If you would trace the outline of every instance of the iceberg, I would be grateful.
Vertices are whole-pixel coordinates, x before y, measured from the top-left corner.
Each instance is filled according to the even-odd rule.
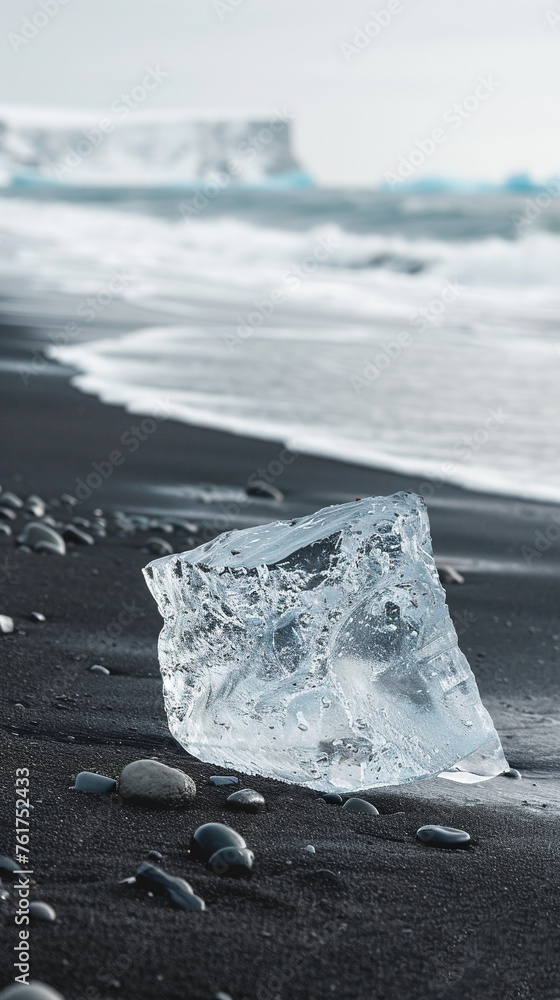
[[[127,111],[126,106],[118,105],[103,112],[0,106],[0,173],[6,186],[91,188],[168,187],[209,189],[210,196],[230,184],[281,187],[308,186],[312,181],[292,152],[292,118],[283,111],[263,112],[199,111],[193,110]]]
[[[501,773],[508,766],[490,716],[483,706],[472,671],[460,649],[433,558],[427,511],[423,499],[408,492],[329,507],[299,519],[228,532],[193,550],[152,561],[143,572],[164,620],[158,646],[165,702],[171,733],[191,754],[205,762],[296,783],[324,791],[353,791],[403,783],[454,770],[486,777]]]

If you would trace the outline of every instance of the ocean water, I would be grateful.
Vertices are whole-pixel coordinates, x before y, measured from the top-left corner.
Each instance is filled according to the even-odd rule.
[[[162,410],[186,422],[286,443],[294,450],[422,475],[432,496],[446,480],[473,489],[556,502],[560,500],[560,283],[560,208],[552,198],[542,211],[520,195],[384,195],[368,192],[306,190],[273,192],[239,189],[216,192],[137,192],[38,197],[6,191],[0,201],[0,292],[25,299],[28,314],[72,317],[51,356],[75,368],[74,383],[82,390],[141,414]],[[134,304],[139,328],[116,333],[107,322],[116,299]]]

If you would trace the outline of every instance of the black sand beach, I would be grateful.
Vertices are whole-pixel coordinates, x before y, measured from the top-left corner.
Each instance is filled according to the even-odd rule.
[[[100,507],[109,520],[108,536],[91,547],[70,545],[66,558],[20,553],[11,539],[0,538],[0,613],[14,617],[15,632],[0,636],[2,667],[2,774],[0,853],[14,854],[15,768],[29,768],[33,811],[30,842],[35,897],[56,907],[56,924],[33,923],[30,936],[32,977],[53,985],[69,1000],[117,997],[208,1000],[220,989],[236,1000],[325,1000],[401,1000],[556,1000],[560,995],[560,905],[557,886],[560,797],[560,757],[558,701],[560,545],[557,541],[528,563],[523,553],[553,521],[553,507],[441,486],[428,499],[436,557],[461,569],[466,584],[446,588],[460,640],[501,736],[509,763],[524,774],[521,782],[503,778],[468,787],[437,780],[371,794],[380,818],[344,813],[305,789],[259,778],[241,780],[266,796],[266,813],[233,817],[223,809],[227,791],[207,784],[216,769],[192,759],[169,736],[162,703],[156,646],[161,621],[139,571],[151,558],[142,548],[151,531],[120,538],[110,513],[117,509],[191,520],[210,531],[303,514],[330,503],[421,486],[414,478],[303,456],[287,464],[274,483],[286,495],[283,503],[254,498],[227,509],[220,499],[199,505],[196,518],[184,487],[204,484],[242,490],[251,476],[278,460],[283,446],[164,421],[75,511],[84,518]],[[46,334],[30,327],[2,327],[2,489],[51,498],[75,492],[76,484],[109,456],[141,418],[83,395],[68,385],[67,374],[53,364],[23,382],[17,365],[29,365]],[[188,772],[198,784],[196,803],[182,813],[164,813],[120,804],[115,796],[90,796],[70,790],[75,774],[85,769],[116,777],[128,761],[152,756]],[[256,854],[255,874],[250,882],[221,879],[187,857],[189,837],[197,825],[210,820],[233,823]],[[122,883],[153,848],[163,853],[166,871],[186,878],[208,905],[205,914],[177,911],[164,899]],[[436,851],[415,842],[416,828],[431,822],[468,829],[476,844],[468,851]],[[10,901],[0,904],[3,923],[0,987],[12,981],[16,931]],[[164,536],[179,550],[196,540],[197,531],[189,527]],[[110,677],[89,673],[92,663],[107,665]],[[127,625],[118,623],[124,606],[134,606]],[[30,612],[43,611],[46,623],[31,622]]]

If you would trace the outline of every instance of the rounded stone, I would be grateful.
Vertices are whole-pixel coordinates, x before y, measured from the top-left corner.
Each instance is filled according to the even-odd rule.
[[[12,533],[10,526],[6,524],[0,523],[0,536],[9,537],[13,534]]]
[[[39,541],[34,545],[32,550],[29,550],[27,546],[22,546],[21,548],[27,551],[33,551],[37,553],[46,553],[50,555],[65,555],[65,551],[63,552],[57,543],[46,541]]]
[[[198,860],[207,861],[220,850],[231,847],[242,849],[246,848],[246,843],[242,836],[225,824],[217,823],[207,823],[197,828],[192,835],[189,849],[191,857]]]
[[[76,544],[89,545],[94,545],[94,540],[92,536],[77,526],[69,524],[63,530],[62,535],[65,540]]]
[[[357,797],[351,797],[345,801],[342,807],[343,810],[363,813],[378,816],[379,813],[375,806],[370,802],[364,799]]]
[[[233,878],[248,878],[252,877],[252,870],[254,859],[254,855],[252,851],[247,848],[243,848],[230,846],[217,851],[208,860],[207,865],[215,874]]]
[[[518,780],[522,778],[522,774],[518,770],[514,768],[509,768],[505,771],[504,771],[502,776],[507,778],[512,779]]]
[[[92,672],[97,674],[101,674],[106,676],[110,675],[110,670],[104,666],[100,664],[94,664],[88,669]]]
[[[153,554],[163,556],[172,554],[174,550],[171,544],[164,539],[157,537],[149,537],[146,542],[147,549]]]
[[[283,493],[276,487],[261,480],[257,480],[246,487],[246,495],[270,499],[280,502],[284,499]]]
[[[8,634],[14,631],[14,624],[13,620],[10,616],[4,615],[0,615],[0,633]]]
[[[239,783],[239,779],[234,776],[210,776],[208,780],[209,783],[215,786],[220,787],[235,785]]]
[[[196,796],[196,787],[192,778],[180,770],[151,759],[133,761],[125,767],[121,773],[119,781],[119,793],[123,801],[158,808],[185,808]]]
[[[150,850],[147,855],[147,859],[153,862],[158,863],[162,862],[164,858],[163,859],[163,854],[156,850]]]
[[[20,510],[23,506],[23,501],[18,496],[11,492],[7,491],[0,495],[0,504],[5,507],[15,510]]]
[[[335,792],[328,792],[322,797],[325,802],[329,804],[333,804],[342,805],[343,801],[342,796]]]
[[[37,622],[42,623],[46,621],[45,615],[38,611],[34,611],[30,613],[30,619]]]
[[[46,903],[41,901],[31,901],[29,908],[29,912],[30,916],[33,920],[45,922],[56,922],[56,913],[53,907]]]
[[[419,841],[426,846],[438,848],[457,849],[469,849],[471,842],[471,837],[467,832],[456,828],[446,827],[435,825],[426,825],[417,830],[416,836]]]
[[[255,813],[263,811],[266,807],[266,803],[263,795],[251,788],[246,788],[229,794],[226,800],[226,807],[233,810]]]
[[[50,987],[38,981],[30,981],[28,985],[20,983],[13,983],[0,992],[0,1000],[64,1000],[61,994]]]
[[[8,507],[4,507],[0,505],[0,515],[3,519],[12,521],[16,519],[16,514],[14,510]]]
[[[117,784],[115,780],[109,777],[92,772],[86,771],[82,771],[76,777],[74,787],[78,791],[95,794],[104,794],[116,791]]]
[[[14,879],[18,876],[21,866],[15,862],[12,858],[4,855],[0,855],[0,878],[5,878]]]
[[[47,524],[41,523],[29,522],[24,528],[17,540],[20,544],[30,546],[34,551],[38,552],[43,551],[54,552],[62,555],[66,555],[66,546],[63,538],[56,530]]]
[[[135,880],[139,887],[147,889],[157,893],[166,893],[171,901],[177,906],[186,911],[203,912],[206,908],[204,901],[194,893],[192,886],[182,878],[170,875],[158,867],[142,862],[136,872]]]

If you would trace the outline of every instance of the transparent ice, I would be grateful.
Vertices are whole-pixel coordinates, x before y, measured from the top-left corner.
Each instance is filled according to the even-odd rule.
[[[356,790],[411,781],[455,768],[485,776],[501,773],[507,766],[493,722],[482,704],[474,676],[459,646],[433,559],[427,512],[421,497],[400,492],[390,497],[370,498],[327,508],[307,517],[226,533],[191,551],[154,560],[143,571],[165,621],[158,644],[166,707],[171,733],[191,754],[206,762],[297,783],[320,790]]]

